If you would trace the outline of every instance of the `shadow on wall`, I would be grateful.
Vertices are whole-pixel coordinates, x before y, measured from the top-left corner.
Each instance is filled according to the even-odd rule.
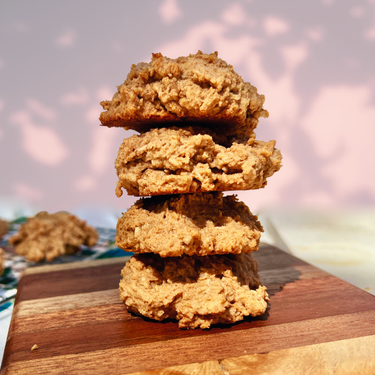
[[[206,52],[219,51],[219,56],[234,66],[235,70],[265,94],[270,118],[261,120],[257,132],[258,138],[264,140],[275,139],[284,156],[284,168],[270,179],[266,190],[246,193],[246,200],[252,199],[252,210],[269,203],[328,205],[353,204],[375,204],[375,176],[372,172],[372,144],[375,138],[375,68],[373,62],[375,43],[375,2],[371,0],[326,0],[306,3],[295,0],[259,2],[253,1],[196,1],[166,0],[150,2],[107,1],[105,9],[99,1],[66,1],[60,4],[38,0],[33,3],[2,4],[0,15],[0,81],[0,157],[2,161],[0,188],[0,196],[19,198],[41,209],[54,211],[88,205],[110,205],[120,210],[134,203],[135,197],[116,198],[114,193],[116,176],[113,164],[122,139],[133,134],[120,129],[109,129],[99,126],[100,101],[110,99],[129,71],[132,63],[150,60],[151,52],[160,52],[172,58],[202,50]]]

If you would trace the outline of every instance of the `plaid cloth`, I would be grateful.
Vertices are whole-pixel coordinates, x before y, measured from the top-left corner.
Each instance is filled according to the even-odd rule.
[[[96,228],[99,234],[99,239],[96,245],[90,248],[82,245],[82,250],[76,254],[57,257],[51,262],[42,261],[37,263],[28,261],[25,257],[17,254],[12,246],[9,246],[8,239],[17,232],[22,224],[26,221],[26,217],[21,217],[9,223],[10,227],[9,233],[0,240],[0,247],[5,251],[6,263],[5,262],[6,267],[3,273],[0,277],[0,288],[4,289],[17,287],[21,274],[28,267],[65,263],[98,259],[111,258],[132,255],[133,253],[126,252],[115,245],[115,240],[116,230],[107,228]],[[8,302],[0,306],[0,312],[12,306],[12,302]]]

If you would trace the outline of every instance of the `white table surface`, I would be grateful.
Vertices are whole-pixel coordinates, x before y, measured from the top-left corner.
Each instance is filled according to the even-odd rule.
[[[353,209],[322,211],[304,210],[276,211],[265,213],[264,223],[270,227],[263,238],[266,242],[271,242],[280,248],[287,249],[295,256],[348,282],[366,291],[375,295],[375,208],[367,209]],[[272,232],[272,226],[276,231],[276,237]]]
[[[0,313],[0,363],[1,363],[5,346],[8,331],[10,323],[13,307],[12,308],[8,308],[8,309],[1,312]]]

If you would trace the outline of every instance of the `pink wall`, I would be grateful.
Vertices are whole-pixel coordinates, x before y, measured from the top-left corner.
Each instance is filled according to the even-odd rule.
[[[375,0],[263,1],[184,1],[180,0],[138,1],[71,1],[24,0],[0,3],[0,200],[19,199],[37,208],[51,211],[72,209],[81,206],[111,206],[121,210],[130,206],[136,198],[124,196],[118,200],[114,193],[116,176],[113,164],[122,139],[132,134],[121,129],[109,129],[99,126],[100,101],[111,98],[117,86],[124,81],[132,63],[150,60],[151,52],[160,52],[172,58],[202,50],[206,52],[218,51],[220,57],[233,65],[236,71],[253,84],[266,96],[265,108],[270,112],[270,118],[261,120],[257,132],[258,138],[264,140],[275,139],[284,156],[284,168],[270,179],[266,189],[240,193],[240,197],[254,210],[273,204],[332,206],[355,204],[375,205],[374,145],[375,135]]]

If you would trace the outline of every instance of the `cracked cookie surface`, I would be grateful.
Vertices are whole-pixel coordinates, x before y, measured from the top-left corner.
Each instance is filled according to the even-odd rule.
[[[202,257],[196,256],[188,256],[163,258],[155,254],[136,254],[128,261],[122,271],[122,279],[120,283],[120,296],[129,311],[159,321],[166,319],[177,319],[180,328],[208,328],[212,325],[220,323],[228,324],[243,320],[245,316],[255,316],[263,314],[267,307],[268,295],[265,287],[260,285],[256,261],[248,254],[215,255]]]
[[[241,76],[234,72],[233,67],[218,57],[217,52],[207,55],[198,50],[197,54],[171,59],[159,53],[153,54],[150,63],[133,64],[125,82],[119,86],[117,92],[110,101],[102,101],[101,105],[105,111],[101,113],[100,120],[102,124],[110,127],[114,126],[144,132],[156,127],[167,127],[169,122],[176,127],[176,122],[180,122],[182,127],[184,122],[202,122],[226,135],[243,134],[251,134],[256,127],[260,117],[268,117],[268,112],[263,109],[264,95],[258,94],[257,89],[248,82],[244,82]]]
[[[118,220],[116,242],[117,246],[131,252],[140,253],[156,253],[163,257],[175,257],[183,254],[204,256],[213,254],[246,253],[258,250],[261,233],[263,229],[256,216],[251,213],[249,209],[243,202],[239,202],[235,196],[225,196],[220,192],[215,193],[204,193],[169,196],[158,196],[139,200]]]
[[[275,148],[275,141],[264,142],[255,140],[251,138],[246,141],[232,142],[230,148],[215,142],[214,138],[209,134],[202,133],[202,129],[192,127],[184,129],[174,127],[170,128],[153,129],[146,133],[125,139],[120,147],[115,163],[115,167],[119,178],[116,189],[116,194],[119,198],[122,194],[122,188],[127,190],[129,195],[140,196],[178,194],[201,192],[256,189],[264,187],[267,179],[280,169],[282,157],[280,151]]]

